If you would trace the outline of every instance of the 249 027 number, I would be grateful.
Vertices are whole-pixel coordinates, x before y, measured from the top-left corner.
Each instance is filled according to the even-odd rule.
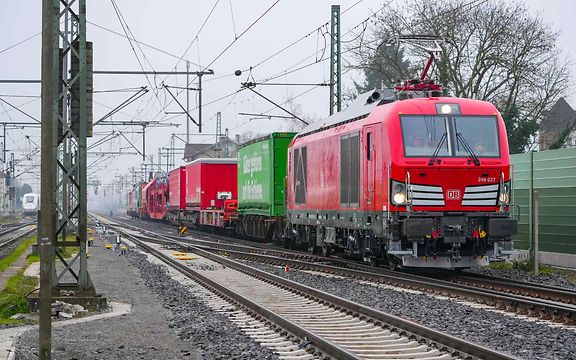
[[[496,182],[496,178],[494,177],[479,177],[477,181],[479,183],[492,183]]]

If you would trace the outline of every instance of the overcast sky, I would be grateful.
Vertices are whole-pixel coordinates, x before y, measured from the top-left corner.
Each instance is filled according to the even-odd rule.
[[[111,1],[105,0],[87,0],[88,40],[94,42],[94,70],[148,70],[153,71],[186,70],[185,59],[191,62],[191,70],[213,69],[214,75],[203,76],[203,132],[214,134],[216,129],[216,112],[222,113],[222,130],[228,129],[231,137],[247,132],[260,133],[289,130],[293,124],[285,120],[253,119],[238,112],[287,115],[248,90],[238,92],[243,81],[276,78],[270,82],[319,84],[329,82],[329,38],[325,35],[329,30],[330,4],[340,4],[342,41],[350,40],[356,32],[347,33],[381,8],[382,0],[323,1],[319,0],[211,0],[172,0],[167,2],[138,0],[115,0],[124,22],[135,39],[145,44],[129,43]],[[146,142],[147,155],[153,154],[156,163],[158,148],[169,146],[172,132],[184,140],[186,129],[184,115],[166,115],[181,110],[161,88],[163,84],[185,86],[185,76],[94,75],[94,91],[114,90],[147,86],[150,92],[114,116],[113,120],[149,120],[181,125],[179,127],[157,128],[147,131]],[[40,79],[41,1],[16,1],[0,0],[0,79]],[[560,46],[572,59],[576,58],[576,25],[573,19],[576,9],[575,2],[566,0],[525,0],[533,13],[540,12],[552,28],[561,31]],[[328,115],[328,88],[317,86],[269,86],[257,88],[259,92],[279,103],[295,97],[292,106],[308,117],[319,118]],[[19,168],[21,179],[30,183],[37,191],[39,168],[29,171],[39,160],[39,156],[24,159],[40,142],[38,129],[10,129],[7,133],[7,149],[26,166]],[[127,174],[127,167],[139,168],[143,159],[137,155],[103,157],[89,156],[89,164],[96,163],[89,170],[89,177],[109,182],[117,175]],[[36,84],[14,85],[0,84],[0,98],[15,105],[36,119],[40,119],[40,86]],[[94,95],[94,120],[98,119],[134,93],[128,92],[99,92]],[[89,140],[89,146],[113,130],[120,131],[141,151],[142,141],[141,128],[126,126],[99,126],[94,129],[97,136]],[[121,136],[94,149],[98,151],[113,151],[136,152]],[[6,103],[0,103],[0,121],[32,121],[29,117],[12,109]],[[190,91],[190,104],[193,117],[198,118],[197,92]],[[361,81],[359,74],[347,72],[342,76],[345,86],[351,87],[352,80]],[[190,142],[214,142],[215,135],[205,136],[193,135]],[[576,108],[576,96],[571,96],[568,101]],[[187,100],[181,93],[178,98],[184,106]],[[236,69],[244,71],[240,77],[233,76]],[[198,134],[197,129],[191,123],[191,134]],[[183,148],[183,143],[176,139],[176,148]],[[295,44],[282,52],[277,52],[295,42]]]

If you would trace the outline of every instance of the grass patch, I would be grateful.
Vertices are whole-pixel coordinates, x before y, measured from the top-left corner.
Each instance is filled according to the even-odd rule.
[[[36,241],[36,236],[25,239],[9,256],[8,256],[0,261],[0,272],[4,271],[14,263],[27,248]]]
[[[17,313],[24,313],[28,312],[28,304],[27,295],[38,287],[38,278],[32,277],[24,276],[22,271],[8,280],[5,289],[0,294],[0,325],[16,325],[24,323],[27,321],[10,319],[11,316]]]
[[[490,262],[488,267],[491,269],[500,270],[511,270],[514,268],[514,264],[512,262],[508,261],[502,261],[498,262]]]
[[[508,261],[496,262],[492,262],[489,264],[489,268],[497,270],[517,270],[529,273],[533,273],[534,267],[534,263],[528,260],[522,259],[523,260]],[[539,273],[542,275],[559,275],[571,281],[576,282],[576,272],[557,268],[544,264],[539,264]]]
[[[68,246],[66,247],[58,247],[58,252],[62,257],[66,259],[70,258],[75,254],[79,252],[79,247],[75,246],[70,247]],[[75,242],[76,240],[76,235],[72,234],[72,235],[67,236],[65,241],[68,242]]]
[[[40,256],[37,254],[32,254],[32,253],[27,256],[27,259],[29,263],[39,262],[40,260]]]

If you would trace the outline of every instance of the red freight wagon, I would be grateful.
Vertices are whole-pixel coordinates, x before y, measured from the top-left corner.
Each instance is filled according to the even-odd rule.
[[[230,214],[236,211],[237,205],[237,159],[198,159],[186,165],[186,208],[184,214],[183,220],[190,225],[204,225],[222,227],[227,226]]]
[[[186,166],[181,166],[170,171],[168,175],[168,199],[166,205],[167,217],[170,221],[174,221],[180,219],[181,213],[186,207]]]
[[[158,178],[151,181],[151,185],[147,191],[147,206],[148,216],[152,219],[159,220],[163,220],[166,215],[166,196],[168,191],[168,187],[165,178]]]
[[[132,216],[133,212],[134,203],[133,202],[133,191],[131,188],[128,192],[127,197],[127,205],[128,203],[127,210],[127,215]]]
[[[149,218],[149,199],[148,201],[150,189],[153,185],[156,179],[152,179],[148,183],[144,183],[141,192],[141,206],[139,210],[139,217],[142,218]]]

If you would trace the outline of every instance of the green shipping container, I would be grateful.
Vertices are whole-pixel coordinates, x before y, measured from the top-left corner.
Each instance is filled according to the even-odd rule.
[[[285,212],[284,195],[284,180],[287,168],[287,149],[292,139],[297,133],[277,132],[243,144],[238,150],[237,156],[238,160],[238,210],[241,215],[283,216]]]

